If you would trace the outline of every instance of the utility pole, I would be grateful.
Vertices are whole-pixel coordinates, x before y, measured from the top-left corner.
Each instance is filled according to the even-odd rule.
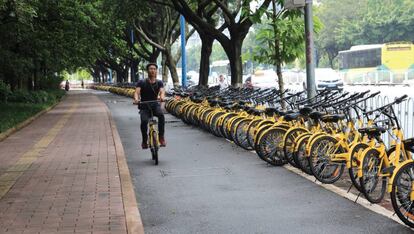
[[[135,67],[135,62],[133,58],[132,51],[133,53],[133,48],[132,48],[134,45],[134,32],[132,27],[130,31],[131,42],[131,46],[130,50],[131,54],[131,82],[135,82],[136,81],[135,76],[135,70],[134,65]]]
[[[185,23],[185,19],[183,15],[181,15],[180,18],[180,22],[181,40],[181,50],[182,50],[181,54],[182,66],[182,86],[185,87],[187,86],[186,67],[186,48],[185,50],[186,42]]]
[[[315,65],[314,54],[315,52],[314,45],[313,30],[314,32],[313,24],[312,1],[313,0],[306,0],[305,11],[305,22],[306,56],[306,66],[307,86],[306,84],[308,98],[312,98],[316,95],[315,78]]]
[[[113,70],[109,69],[109,78],[108,83],[112,83],[113,82],[112,77],[113,79],[112,75],[112,71]]]
[[[284,7],[289,10],[294,9],[302,9],[304,6],[305,24],[305,30],[306,52],[306,75],[307,79],[306,80],[307,94],[308,98],[312,98],[316,95],[315,78],[315,53],[313,33],[314,29],[313,24],[313,19],[312,6],[313,0],[284,0]]]

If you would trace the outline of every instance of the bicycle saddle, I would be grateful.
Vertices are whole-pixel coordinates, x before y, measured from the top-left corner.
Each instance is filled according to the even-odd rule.
[[[208,101],[211,107],[213,107],[217,105],[218,101],[216,100],[210,100]]]
[[[321,121],[322,121],[326,123],[335,123],[341,120],[345,119],[345,115],[335,114],[334,115],[328,114],[329,115],[325,115],[321,117]]]
[[[243,110],[247,112],[249,114],[254,114],[255,109],[251,107],[247,106],[244,106]]]
[[[326,113],[323,113],[318,111],[314,111],[310,113],[309,116],[311,119],[315,120],[315,121],[320,119],[322,116],[326,115]]]
[[[231,101],[224,100],[226,101],[218,101],[219,106],[223,107],[229,105],[233,104],[232,103]]]
[[[306,106],[304,107],[303,107],[299,109],[299,113],[304,116],[307,116],[313,111],[312,108]]]
[[[190,94],[186,93],[183,92],[179,94],[180,96],[184,98],[190,96],[188,95]]]
[[[239,103],[240,105],[244,105],[248,102],[240,100]]]
[[[370,136],[380,136],[381,134],[386,132],[386,129],[382,127],[372,126],[373,127],[362,128],[358,129],[358,133],[359,132],[362,134],[366,134]]]
[[[195,97],[191,99],[193,100],[192,101],[196,103],[200,103],[204,100],[200,97]]]
[[[268,115],[272,115],[276,113],[277,113],[277,108],[271,107],[269,107],[265,109],[265,114]]]
[[[252,108],[250,106],[244,105],[240,105],[240,108],[249,113],[249,112]]]
[[[295,112],[295,113],[286,114],[284,117],[284,120],[289,121],[297,120],[300,116],[301,114],[299,112]]]
[[[227,105],[222,107],[225,108],[223,109],[230,110],[235,109],[235,106],[231,105]]]
[[[254,115],[258,116],[262,114],[263,112],[264,114],[264,110],[260,110],[254,109],[253,112]]]
[[[294,113],[294,111],[290,110],[289,111],[285,111],[277,110],[276,114],[280,116],[284,116],[288,114]]]
[[[403,141],[404,145],[406,149],[410,149],[414,150],[414,138],[409,138],[404,140]]]

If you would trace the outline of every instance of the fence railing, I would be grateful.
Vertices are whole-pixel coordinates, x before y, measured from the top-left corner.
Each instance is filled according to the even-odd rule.
[[[414,137],[414,98],[409,98],[402,103],[394,105],[394,110],[404,134],[405,139],[409,138]],[[378,96],[367,101],[367,110],[372,110],[385,105],[395,100],[386,96]],[[389,146],[391,142],[390,134],[384,134],[383,137],[384,142]]]

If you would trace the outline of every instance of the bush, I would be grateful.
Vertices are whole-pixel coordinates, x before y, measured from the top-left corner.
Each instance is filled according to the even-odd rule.
[[[48,90],[47,92],[49,96],[49,99],[55,101],[55,100],[59,100],[67,93],[64,90],[60,89],[55,89],[53,90]]]
[[[60,90],[52,90],[42,91],[44,90],[38,91],[30,92],[23,90],[17,90],[10,95],[9,100],[9,101],[19,103],[52,103],[56,101],[61,99],[64,95],[65,93],[64,91],[59,89]]]
[[[42,77],[39,82],[39,86],[43,89],[55,89],[60,88],[60,85],[64,78],[63,76],[47,75],[49,76]]]
[[[15,90],[10,96],[9,101],[13,102],[24,103],[34,103],[34,101],[33,97],[28,91],[22,90]]]
[[[10,86],[1,80],[0,81],[0,103],[2,102],[6,103],[7,102],[9,97],[11,94]]]
[[[43,91],[38,91],[34,92],[31,92],[32,98],[35,103],[45,103],[49,101],[53,101],[49,99],[53,99],[50,97],[52,96],[47,93],[48,92]]]

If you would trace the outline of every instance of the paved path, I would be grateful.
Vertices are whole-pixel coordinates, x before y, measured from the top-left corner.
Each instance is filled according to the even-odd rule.
[[[269,167],[250,152],[245,151],[222,139],[185,124],[171,116],[167,115],[166,133],[167,147],[160,150],[160,165],[154,166],[150,156],[150,152],[138,149],[140,138],[138,114],[136,107],[131,105],[131,99],[109,94],[99,96],[107,103],[115,120],[127,157],[128,164],[133,178],[140,210],[146,233],[412,233],[406,227],[339,196],[283,168]]]
[[[112,124],[105,104],[89,91],[73,91],[61,103],[49,112],[43,115],[28,126],[1,142],[0,143],[0,233],[128,233],[143,233],[135,200],[127,197],[133,195],[132,184],[128,184],[128,172],[117,132],[113,132]]]

